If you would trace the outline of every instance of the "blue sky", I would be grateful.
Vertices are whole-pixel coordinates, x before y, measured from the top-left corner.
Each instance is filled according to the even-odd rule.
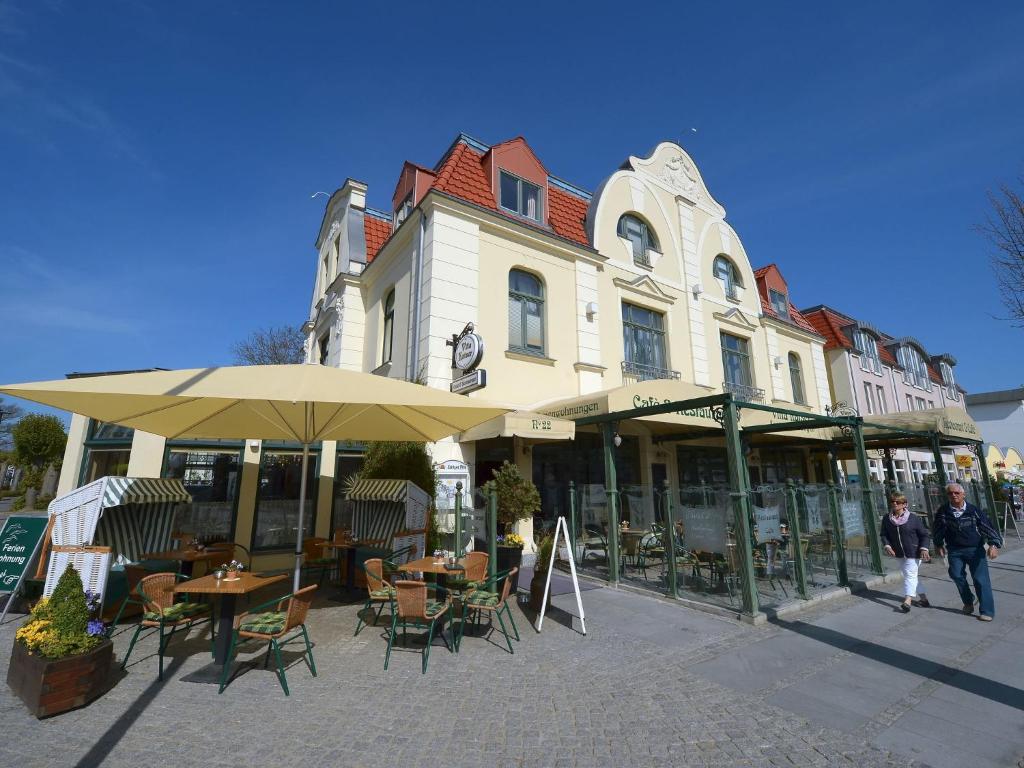
[[[896,335],[914,335],[934,354],[947,351],[958,357],[957,378],[972,392],[1024,385],[1023,332],[1004,321],[987,259],[988,245],[973,229],[988,212],[987,191],[1024,173],[1024,68],[1021,52],[1024,6],[1018,3],[684,4],[520,3],[494,14],[484,5],[303,3],[288,6],[250,2],[0,2],[0,383],[62,377],[66,372],[231,364],[230,346],[256,328],[305,320],[314,272],[314,242],[327,193],[351,176],[368,182],[370,206],[387,208],[403,160],[433,165],[460,130],[490,144],[523,134],[552,173],[592,190],[630,154],[644,154],[660,140],[676,139],[691,153],[756,265],[779,263],[798,307],[827,303]]]

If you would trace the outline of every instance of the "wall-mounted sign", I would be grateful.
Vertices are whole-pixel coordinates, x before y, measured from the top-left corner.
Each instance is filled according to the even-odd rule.
[[[482,339],[477,333],[467,333],[460,338],[455,345],[454,356],[455,368],[468,372],[476,368],[481,361],[484,351],[484,344]]]
[[[482,388],[486,386],[486,371],[482,369],[476,369],[452,381],[450,388],[451,392],[457,394],[465,394]]]
[[[960,468],[970,468],[973,464],[973,457],[969,455],[956,455],[955,458],[956,466]]]

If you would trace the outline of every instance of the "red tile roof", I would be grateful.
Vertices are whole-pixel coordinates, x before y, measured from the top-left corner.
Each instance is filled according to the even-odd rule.
[[[845,349],[852,349],[854,346],[848,337],[842,332],[841,328],[850,323],[849,319],[837,314],[826,308],[822,308],[807,312],[803,315],[808,323],[821,335],[826,339],[825,349],[828,350],[840,348]]]
[[[491,186],[481,162],[483,155],[470,148],[467,144],[459,142],[439,170],[433,188],[492,210],[498,210]]]
[[[460,141],[440,167],[433,188],[504,215],[498,207],[483,165],[483,155]],[[589,203],[585,200],[549,184],[548,189],[548,212],[550,229],[559,236],[588,247],[590,243],[585,231],[584,223]],[[529,227],[531,223],[509,217]]]
[[[558,235],[589,247],[589,242],[585,229],[585,220],[589,205],[587,201],[549,185],[548,205],[550,226]]]
[[[817,328],[817,327],[810,322],[789,302],[789,322],[809,332],[824,336]],[[786,322],[786,318],[781,318],[771,305],[768,300],[761,296],[762,311],[764,315]]]
[[[367,255],[367,263],[372,261],[384,243],[390,236],[392,232],[391,222],[367,213],[364,217],[364,231],[366,243]]]

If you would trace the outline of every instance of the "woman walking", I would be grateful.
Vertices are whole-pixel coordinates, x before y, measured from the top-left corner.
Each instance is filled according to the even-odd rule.
[[[887,555],[903,559],[902,569],[904,581],[904,599],[900,608],[905,614],[910,612],[913,598],[917,596],[920,607],[928,607],[929,603],[924,593],[917,594],[919,564],[922,559],[926,562],[930,561],[928,531],[919,517],[910,512],[907,499],[904,495],[898,493],[892,496],[890,512],[882,519],[881,534],[884,545],[884,550]]]

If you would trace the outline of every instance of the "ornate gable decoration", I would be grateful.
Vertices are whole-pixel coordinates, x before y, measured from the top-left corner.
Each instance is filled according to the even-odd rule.
[[[756,330],[760,325],[746,316],[739,308],[733,307],[722,313],[714,313],[714,317],[719,320],[747,330]]]
[[[651,300],[665,303],[670,305],[675,303],[678,296],[669,293],[664,290],[649,275],[642,275],[632,280],[628,280],[621,278],[613,278],[613,284],[624,292],[637,294]]]
[[[710,194],[692,159],[681,147],[672,142],[662,142],[652,152],[648,158],[630,157],[628,163],[630,168],[668,191],[705,210],[714,215],[725,218],[725,210]]]

